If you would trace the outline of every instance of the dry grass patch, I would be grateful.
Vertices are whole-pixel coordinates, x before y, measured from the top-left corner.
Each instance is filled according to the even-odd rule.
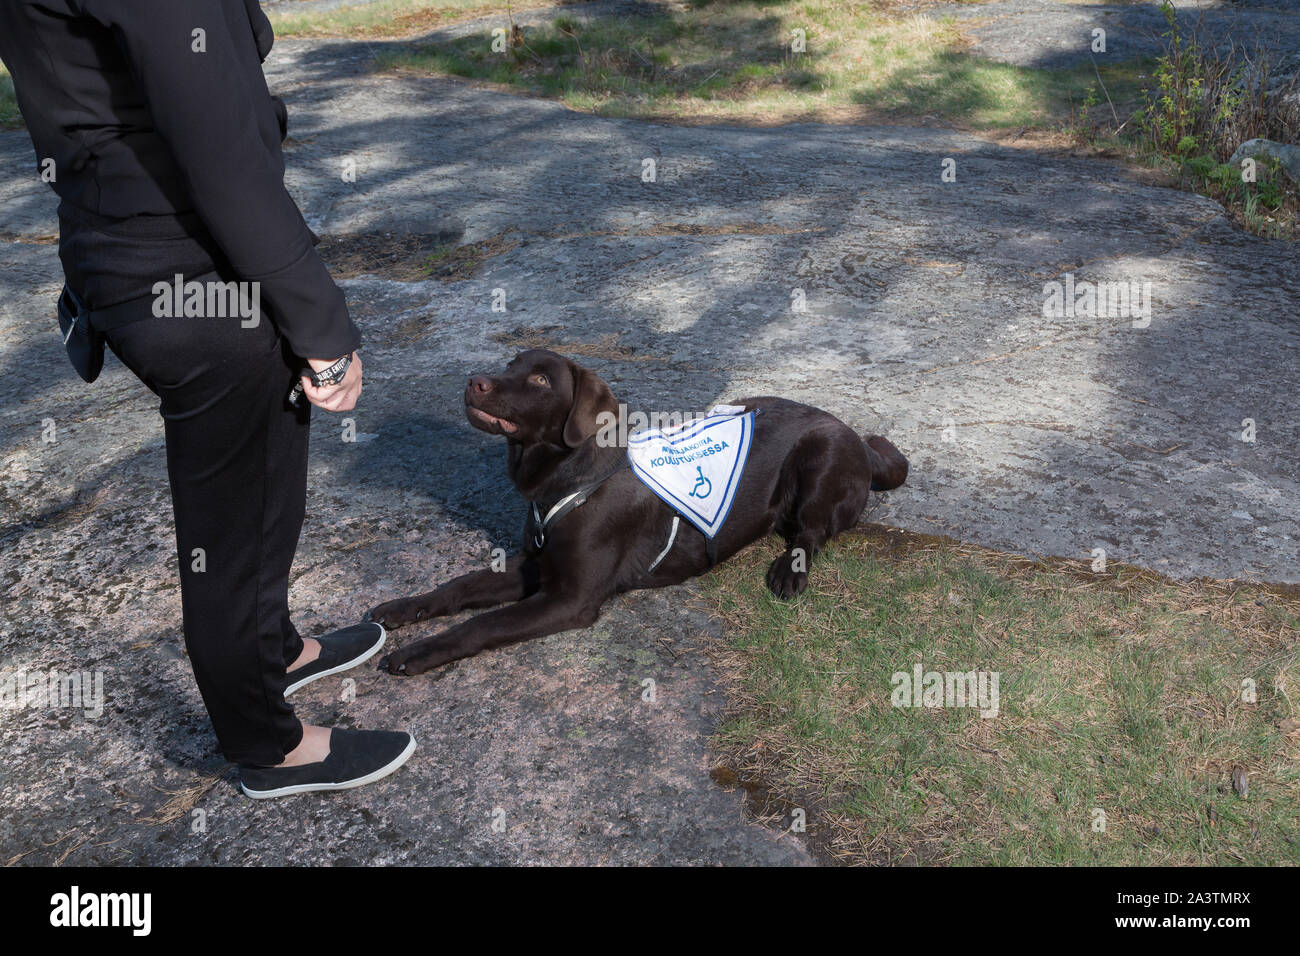
[[[458,244],[436,234],[374,233],[324,237],[316,248],[335,279],[350,279],[370,274],[397,281],[417,281],[431,279],[455,281],[473,277],[485,261],[513,249],[518,242],[508,237],[514,230],[507,231],[473,243]]]

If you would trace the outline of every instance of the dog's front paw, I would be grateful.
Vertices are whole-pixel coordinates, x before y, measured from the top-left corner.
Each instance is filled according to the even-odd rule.
[[[782,599],[790,599],[802,593],[808,585],[808,575],[806,570],[796,570],[796,566],[806,568],[806,559],[799,558],[787,551],[776,558],[772,563],[768,571],[766,581],[767,585],[774,595]]]
[[[405,649],[397,650],[385,656],[379,661],[378,670],[397,676],[412,676],[422,673],[432,665],[423,660],[418,644]]]
[[[403,648],[394,650],[379,661],[378,669],[397,676],[414,676],[447,664],[466,655],[463,650],[458,650],[454,644],[439,635],[417,641]]]
[[[376,622],[388,629],[397,628],[415,622],[427,616],[425,610],[413,598],[403,598],[384,603],[373,608],[365,614],[364,620]]]

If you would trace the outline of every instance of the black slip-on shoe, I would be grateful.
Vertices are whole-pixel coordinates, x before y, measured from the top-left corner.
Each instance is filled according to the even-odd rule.
[[[386,630],[376,622],[364,622],[315,638],[321,644],[321,650],[317,659],[288,673],[289,683],[284,692],[285,697],[304,686],[318,679],[348,670],[366,661],[381,649],[386,640]]]
[[[330,741],[330,753],[324,761],[293,767],[261,767],[241,766],[239,770],[241,790],[250,798],[261,799],[307,792],[349,789],[377,781],[397,770],[407,761],[416,748],[416,741],[410,733],[399,732],[332,729]]]

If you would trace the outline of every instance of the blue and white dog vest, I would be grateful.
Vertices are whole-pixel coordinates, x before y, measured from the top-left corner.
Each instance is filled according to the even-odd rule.
[[[654,493],[704,534],[712,555],[714,538],[729,514],[746,462],[752,438],[754,411],[742,412],[740,406],[715,406],[706,417],[671,428],[643,430],[627,437],[627,456],[633,472]],[[677,524],[675,519],[668,546],[651,567],[656,566],[669,549],[675,537]]]

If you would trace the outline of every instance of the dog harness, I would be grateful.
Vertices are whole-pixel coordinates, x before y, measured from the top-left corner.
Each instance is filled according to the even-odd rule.
[[[539,551],[544,547],[549,529],[556,523],[572,511],[586,502],[590,496],[606,481],[627,466],[622,463],[619,468],[601,478],[586,484],[560,499],[542,514],[542,509],[536,501],[531,501],[526,532],[532,535],[533,544]]]
[[[666,544],[646,569],[652,573],[670,552],[675,543],[683,516],[703,533],[710,567],[717,564],[716,534],[728,516],[746,463],[752,437],[754,416],[761,410],[744,411],[742,406],[715,406],[708,415],[677,427],[641,430],[628,437],[627,460],[611,473],[579,487],[545,509],[536,501],[531,501],[526,530],[537,550],[543,549],[552,526],[586,502],[603,483],[628,466],[639,480],[675,511]]]

